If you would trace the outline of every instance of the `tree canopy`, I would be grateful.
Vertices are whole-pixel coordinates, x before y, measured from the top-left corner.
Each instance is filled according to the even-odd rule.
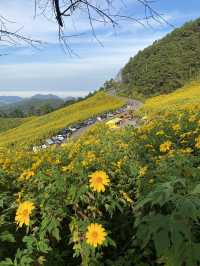
[[[155,41],[152,45],[141,51],[134,57],[130,59],[123,69],[121,75],[123,84],[126,89],[125,94],[139,93],[147,96],[156,95],[164,93],[168,93],[182,86],[190,80],[194,79],[199,76],[200,70],[200,19],[197,20],[187,23],[182,27],[175,30],[159,41]]]

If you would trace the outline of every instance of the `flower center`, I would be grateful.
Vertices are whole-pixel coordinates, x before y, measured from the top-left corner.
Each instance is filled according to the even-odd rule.
[[[95,178],[97,179],[95,180],[97,184],[102,184],[103,180],[102,181],[102,177],[99,176]]]
[[[98,235],[99,234],[95,231],[93,232],[92,233],[92,237],[93,239],[97,239]]]
[[[26,210],[23,210],[22,215],[24,216],[28,216],[28,209],[24,209]]]

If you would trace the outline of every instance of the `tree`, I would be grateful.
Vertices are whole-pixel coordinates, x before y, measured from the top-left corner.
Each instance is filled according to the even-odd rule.
[[[51,104],[46,103],[46,104],[42,106],[40,108],[39,107],[41,114],[46,114],[51,112],[55,109],[51,106]]]
[[[24,115],[23,111],[19,108],[15,108],[14,110],[10,112],[9,117],[18,118],[23,118],[24,116]]]
[[[118,26],[122,20],[130,20],[144,25],[144,19],[148,23],[150,19],[156,20],[158,23],[167,22],[162,15],[153,8],[153,1],[149,0],[136,0],[139,4],[143,6],[145,15],[144,18],[138,18],[129,16],[120,12],[116,6],[120,2],[125,5],[126,3],[121,0],[56,0],[32,0],[35,4],[35,14],[40,10],[43,15],[46,16],[52,15],[53,19],[58,26],[58,39],[70,52],[70,48],[67,41],[69,36],[66,35],[65,30],[65,26],[67,22],[67,18],[75,16],[78,13],[86,17],[89,21],[93,35],[98,41],[95,31],[94,23],[97,22],[103,23],[105,26],[110,25],[114,28]],[[33,40],[27,37],[22,35],[19,31],[15,32],[9,31],[9,23],[8,19],[3,15],[5,14],[0,14],[0,42],[7,43],[15,43],[21,41],[25,42],[33,46],[41,43],[41,40]],[[76,19],[77,26],[79,22],[78,19]]]

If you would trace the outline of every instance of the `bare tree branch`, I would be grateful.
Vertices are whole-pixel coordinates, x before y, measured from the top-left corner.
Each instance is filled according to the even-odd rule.
[[[127,8],[126,4],[126,0],[31,0],[34,1],[34,18],[37,19],[38,13],[48,18],[51,14],[58,26],[58,40],[62,43],[63,49],[68,51],[68,53],[73,54],[73,52],[68,42],[69,35],[64,33],[66,32],[67,20],[68,17],[74,17],[75,13],[80,15],[81,14],[87,17],[93,35],[100,45],[102,45],[101,41],[98,39],[95,28],[95,23],[102,23],[106,26],[110,25],[111,27],[116,28],[123,20],[127,20],[132,21],[138,23],[143,26],[150,25],[150,21],[155,21],[158,23],[164,23],[173,26],[167,21],[163,15],[153,8],[154,1],[148,0],[136,0],[138,4],[144,7],[144,18],[136,18],[135,16],[131,16],[127,13],[124,14],[120,12],[122,11],[115,8],[115,4],[121,3],[123,7]],[[13,22],[5,18],[4,14],[0,14],[0,43],[3,42],[9,44],[17,44],[23,42],[27,43],[28,45],[35,46],[42,43],[40,40],[31,39],[24,35],[20,34],[19,30],[15,32],[9,31],[9,23],[13,23]],[[77,26],[78,24],[78,17],[77,19]],[[74,37],[74,34],[70,35]]]
[[[95,39],[102,45],[98,38],[96,34],[94,22],[101,22],[106,25],[110,25],[114,28],[118,27],[121,20],[129,20],[140,24],[145,27],[146,25],[151,26],[149,21],[155,21],[160,24],[164,23],[169,25],[173,27],[165,18],[165,17],[153,8],[153,3],[156,1],[146,0],[136,0],[140,5],[144,7],[144,11],[145,17],[141,18],[137,18],[126,14],[122,14],[119,12],[114,13],[115,8],[113,3],[120,2],[126,7],[126,3],[122,1],[118,0],[101,0],[99,5],[98,1],[90,0],[72,0],[68,1],[60,0],[53,0],[53,8],[56,20],[59,27],[59,34],[59,39],[64,39],[64,34],[61,38],[61,35],[64,31],[60,29],[63,29],[65,25],[65,17],[73,16],[75,12],[81,10],[86,12],[88,18],[92,33]]]
[[[38,46],[36,45],[41,45],[42,43],[42,41],[38,40],[34,40],[20,33],[20,32],[22,28],[20,28],[15,31],[10,31],[7,29],[9,24],[14,22],[8,19],[1,15],[0,16],[0,43],[2,43],[5,45],[18,45],[22,43],[25,43],[35,48]],[[1,56],[6,54],[0,54]]]

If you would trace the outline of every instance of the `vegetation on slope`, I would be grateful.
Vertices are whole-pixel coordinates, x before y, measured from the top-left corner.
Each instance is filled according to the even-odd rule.
[[[79,121],[84,120],[90,117],[109,110],[115,109],[123,105],[124,101],[115,97],[109,96],[102,92],[96,94],[96,95],[78,103],[69,106],[58,110],[46,115],[38,117],[4,133],[4,132],[0,134],[0,147],[4,147],[8,145],[14,144],[14,146],[28,146],[36,144],[41,142],[45,138],[50,136],[56,133],[68,125],[72,124]]]
[[[0,266],[8,266],[23,265],[28,266],[41,265],[52,266],[56,263],[61,266],[97,266],[199,266],[200,230],[200,118],[199,91],[200,85],[192,83],[180,91],[165,96],[162,103],[166,107],[161,109],[157,96],[147,101],[140,113],[147,113],[144,124],[134,129],[111,130],[101,124],[92,128],[76,142],[66,144],[58,148],[36,153],[27,151],[8,149],[1,152],[0,167],[0,186],[1,190],[0,201],[1,220],[0,227]]]
[[[123,69],[121,74],[122,76],[122,88],[120,88],[125,94],[130,96],[138,93],[146,96],[157,95],[170,92],[185,85],[189,80],[194,79],[199,75],[200,71],[200,19],[195,20],[195,21],[187,23],[182,27],[175,30],[164,38],[158,41],[154,42],[154,44],[139,52],[135,57],[131,58],[127,64]]]
[[[17,127],[23,123],[28,121],[29,120],[33,118],[26,119],[28,118],[25,119],[21,118],[0,118],[0,133],[8,130],[9,129]]]
[[[47,95],[45,99],[45,96],[38,96],[36,95],[30,98],[24,99],[16,103],[9,104],[2,106],[0,106],[0,116],[3,117],[11,117],[18,118],[36,115],[43,115],[51,112],[59,108],[63,107],[63,106],[65,102],[60,98],[56,96],[52,95],[52,96]]]
[[[161,113],[165,111],[176,112],[180,110],[184,110],[189,108],[193,105],[193,108],[200,106],[200,82],[196,81],[188,84],[172,93],[165,95],[161,95],[156,97],[150,98],[146,100],[144,105],[140,111],[141,112],[148,114],[151,116],[157,114]]]

